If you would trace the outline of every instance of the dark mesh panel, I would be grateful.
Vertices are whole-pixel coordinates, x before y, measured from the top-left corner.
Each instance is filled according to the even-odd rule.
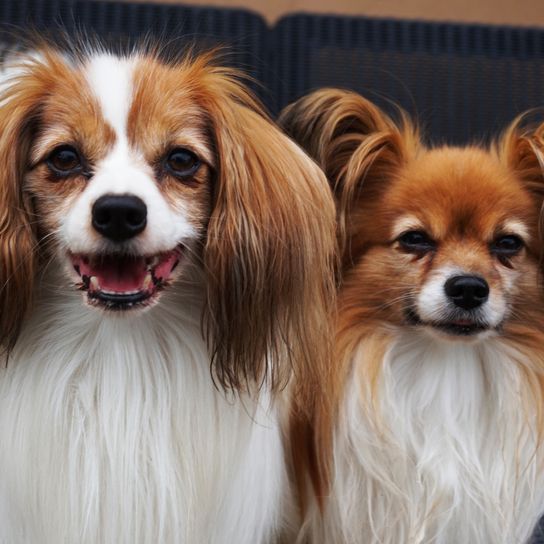
[[[458,143],[485,138],[507,124],[519,113],[529,108],[544,105],[544,30],[407,22],[342,17],[295,15],[282,19],[275,29],[278,47],[275,68],[279,76],[275,89],[279,106],[283,105],[314,89],[325,86],[336,86],[355,90],[378,102],[387,109],[392,109],[387,101],[392,100],[419,117],[432,140]]]
[[[226,63],[241,68],[257,81],[263,82],[268,75],[267,46],[268,29],[263,19],[257,15],[245,10],[192,7],[188,6],[82,0],[2,0],[0,4],[0,22],[3,42],[13,42],[16,38],[18,30],[32,28],[54,37],[61,29],[69,35],[87,34],[100,37],[101,41],[121,49],[149,38],[158,38],[165,47],[165,55],[182,51],[185,45],[195,45],[202,49],[220,45],[227,46]],[[264,87],[253,86],[266,102],[270,102],[270,96],[265,94]]]

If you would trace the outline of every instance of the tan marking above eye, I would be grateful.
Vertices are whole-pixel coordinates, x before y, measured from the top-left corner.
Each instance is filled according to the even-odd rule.
[[[394,241],[400,236],[404,233],[410,231],[425,231],[425,228],[419,219],[414,216],[407,215],[397,220],[393,226],[391,234],[391,240]]]
[[[516,236],[520,238],[524,243],[524,244],[528,244],[530,240],[529,228],[527,226],[524,222],[516,219],[512,219],[504,222],[494,235],[494,240],[499,236]]]

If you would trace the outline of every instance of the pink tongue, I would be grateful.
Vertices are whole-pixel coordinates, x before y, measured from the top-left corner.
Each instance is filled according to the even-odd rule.
[[[117,258],[105,258],[98,262],[91,264],[80,263],[80,269],[81,275],[96,276],[101,290],[123,293],[124,292],[139,291],[143,289],[143,284],[147,271],[144,258]]]
[[[170,255],[158,264],[156,266],[154,270],[154,275],[157,280],[163,280],[168,278],[178,261],[178,257],[173,251]]]

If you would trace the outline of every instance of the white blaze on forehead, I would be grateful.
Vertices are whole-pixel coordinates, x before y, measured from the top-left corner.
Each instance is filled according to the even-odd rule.
[[[133,76],[138,58],[120,58],[105,54],[90,58],[86,65],[85,74],[91,90],[99,103],[104,120],[115,132],[115,143],[93,166],[93,174],[83,191],[72,204],[68,213],[62,220],[61,234],[65,245],[72,253],[83,254],[100,251],[102,241],[92,226],[92,211],[94,203],[101,197],[108,194],[129,194],[142,200],[147,210],[147,226],[134,242],[141,254],[150,255],[171,250],[179,244],[197,236],[196,230],[189,222],[186,211],[188,202],[177,201],[174,207],[165,199],[155,179],[153,170],[138,149],[128,144],[127,121],[133,98]]]
[[[114,130],[119,141],[126,141],[126,134],[127,120],[133,97],[133,77],[137,59],[131,58],[121,58],[105,54],[90,58],[85,71],[87,80],[93,93],[98,101],[105,120]]]

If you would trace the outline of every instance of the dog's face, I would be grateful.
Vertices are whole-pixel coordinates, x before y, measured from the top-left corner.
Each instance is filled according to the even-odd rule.
[[[211,210],[212,174],[216,164],[206,112],[198,101],[186,73],[164,67],[144,59],[123,59],[102,55],[91,58],[73,69],[61,63],[42,110],[40,122],[31,145],[30,162],[24,181],[26,188],[33,196],[36,214],[50,247],[54,247],[74,283],[84,291],[86,300],[92,305],[107,309],[125,310],[144,307],[157,301],[161,290],[181,273],[202,239]]]
[[[537,204],[520,180],[493,155],[475,148],[460,149],[445,148],[428,151],[424,150],[398,170],[377,197],[366,201],[362,190],[360,205],[354,211],[355,244],[352,248],[355,258],[352,269],[348,274],[346,285],[375,316],[395,325],[415,325],[435,335],[452,339],[483,338],[498,332],[511,317],[518,318],[522,309],[538,300]]]
[[[0,345],[13,347],[45,265],[60,260],[71,285],[55,285],[55,289],[81,289],[86,303],[101,311],[136,315],[159,300],[176,278],[189,277],[189,267],[200,270],[179,288],[196,290],[202,302],[203,323],[218,383],[242,389],[254,379],[277,385],[285,380],[293,363],[305,368],[298,373],[311,384],[328,350],[315,339],[328,329],[328,313],[333,296],[334,204],[324,175],[306,155],[271,123],[234,70],[215,65],[211,54],[165,63],[146,53],[121,57],[103,53],[65,54],[47,48],[25,56],[3,75],[0,101]]]
[[[342,287],[340,293],[340,330],[374,329],[381,323],[396,327],[416,327],[444,339],[471,341],[498,334],[512,334],[512,325],[519,332],[524,326],[536,331],[542,327],[543,313],[542,287],[538,280],[543,250],[542,231],[544,192],[544,125],[526,130],[523,118],[516,120],[496,143],[489,147],[442,148],[430,149],[423,144],[418,131],[405,114],[397,123],[368,100],[352,92],[332,89],[324,89],[304,97],[283,111],[280,122],[318,161],[326,171],[336,197],[340,243],[343,253]]]

